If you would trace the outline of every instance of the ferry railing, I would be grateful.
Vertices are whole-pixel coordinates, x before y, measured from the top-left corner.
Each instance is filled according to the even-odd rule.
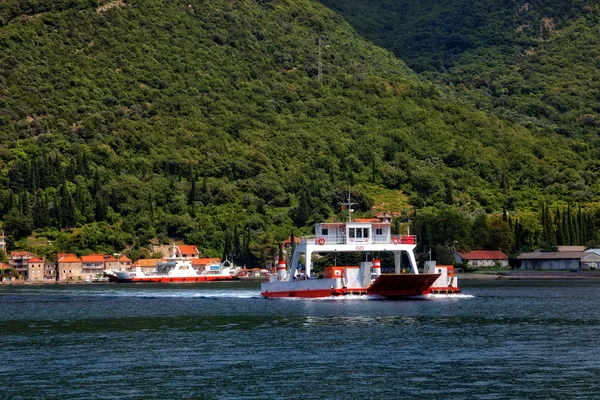
[[[417,244],[416,235],[391,235],[391,237],[384,235],[376,235],[372,237],[371,243],[376,244],[385,244],[389,243],[398,244]],[[346,237],[342,235],[329,235],[317,236],[314,235],[310,236],[301,237],[300,239],[309,243],[320,244],[346,244],[347,242]]]

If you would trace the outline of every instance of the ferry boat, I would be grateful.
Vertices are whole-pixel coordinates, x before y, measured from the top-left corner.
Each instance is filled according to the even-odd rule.
[[[136,271],[116,271],[110,270],[103,272],[110,282],[125,283],[186,283],[216,281],[225,281],[238,280],[237,274],[240,269],[227,260],[221,264],[216,264],[208,265],[204,271],[199,272],[194,269],[191,259],[181,259],[177,257],[174,250],[169,259],[165,262],[158,263],[155,271],[149,273],[142,271],[141,267],[136,267]]]
[[[414,254],[416,243],[416,235],[391,235],[391,217],[372,220],[352,220],[349,216],[349,221],[344,223],[327,223],[315,224],[315,237],[301,238],[292,255],[289,270],[284,260],[278,261],[277,274],[272,275],[268,281],[261,284],[261,295],[267,298],[286,297],[315,298],[350,295],[370,295],[386,299],[401,299],[431,294],[444,293],[452,294],[460,292],[453,271],[446,266],[438,266],[432,261],[427,263],[424,273],[419,273]],[[395,264],[384,269],[386,273],[382,273],[381,261],[377,259],[361,262],[359,266],[329,266],[325,268],[323,278],[317,279],[312,273],[312,254],[317,253],[337,253],[340,252],[355,252],[375,254],[392,252]],[[300,257],[304,257],[304,270],[300,271]],[[401,265],[403,253],[408,261],[408,265]]]

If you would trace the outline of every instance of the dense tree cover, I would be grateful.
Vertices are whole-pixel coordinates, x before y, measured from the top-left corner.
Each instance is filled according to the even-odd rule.
[[[372,0],[367,2],[351,0],[321,0],[325,4],[338,11],[352,23],[358,31],[378,44],[393,51],[399,57],[425,76],[456,87],[458,92],[470,98],[478,107],[491,110],[505,120],[516,122],[531,128],[580,138],[594,145],[592,149],[585,146],[579,150],[587,153],[592,159],[598,156],[598,131],[600,127],[600,95],[598,59],[600,52],[600,6],[592,0],[516,1],[487,0],[475,2],[464,0],[442,1]]]
[[[52,248],[34,249],[41,253],[106,251],[127,249],[136,258],[150,239],[165,243],[174,238],[196,244],[207,257],[235,254],[236,261],[251,264],[272,258],[278,244],[294,230],[305,235],[313,222],[334,217],[350,186],[359,212],[368,212],[378,199],[378,193],[393,193],[419,207],[458,207],[465,212],[489,212],[534,206],[540,197],[582,201],[598,195],[597,168],[588,168],[592,151],[580,142],[499,119],[480,110],[442,86],[426,82],[389,53],[362,40],[339,16],[310,0],[179,1],[141,0],[116,1],[111,9],[99,9],[106,1],[10,0],[0,7],[0,214],[12,247],[27,247],[23,238],[33,232],[54,242]]]

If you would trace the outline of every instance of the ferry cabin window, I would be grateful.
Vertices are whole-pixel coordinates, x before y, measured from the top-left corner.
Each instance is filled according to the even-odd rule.
[[[368,238],[369,236],[369,229],[367,228],[349,228],[349,237],[352,238]]]
[[[323,228],[322,230],[322,234],[323,236],[327,236],[328,234],[328,228]]]
[[[376,232],[374,233],[378,236],[384,235],[383,234],[383,229],[381,228],[376,228],[375,230]]]

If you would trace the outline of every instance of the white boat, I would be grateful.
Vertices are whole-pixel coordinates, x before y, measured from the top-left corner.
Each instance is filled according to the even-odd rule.
[[[148,283],[152,282],[161,283],[186,283],[213,281],[225,281],[238,280],[237,274],[240,269],[227,260],[221,264],[216,264],[208,265],[204,271],[199,272],[194,269],[191,259],[182,259],[175,256],[174,250],[170,257],[166,262],[158,263],[155,271],[150,273],[142,271],[141,267],[136,267],[136,271],[114,271],[110,270],[104,272],[105,276],[112,282],[127,283]]]
[[[435,266],[435,262],[430,262],[424,273],[419,273],[414,254],[417,238],[413,235],[392,235],[391,230],[391,221],[385,218],[377,220],[353,220],[349,218],[349,222],[315,224],[315,236],[302,238],[296,247],[291,259],[289,269],[284,261],[279,262],[277,275],[272,275],[269,280],[261,285],[261,295],[268,298],[279,297],[296,297],[313,298],[350,295],[371,295],[389,299],[398,299],[430,294],[434,290],[446,293],[459,293],[456,276],[449,272],[447,266]],[[357,252],[375,254],[389,252],[393,253],[394,265],[386,267],[383,274],[380,259],[362,262],[357,266],[326,266],[322,279],[313,279],[312,270],[312,254],[317,253],[339,253],[341,252]],[[304,270],[300,271],[299,264],[302,256],[305,260]],[[408,266],[401,263],[403,253],[408,261]]]

